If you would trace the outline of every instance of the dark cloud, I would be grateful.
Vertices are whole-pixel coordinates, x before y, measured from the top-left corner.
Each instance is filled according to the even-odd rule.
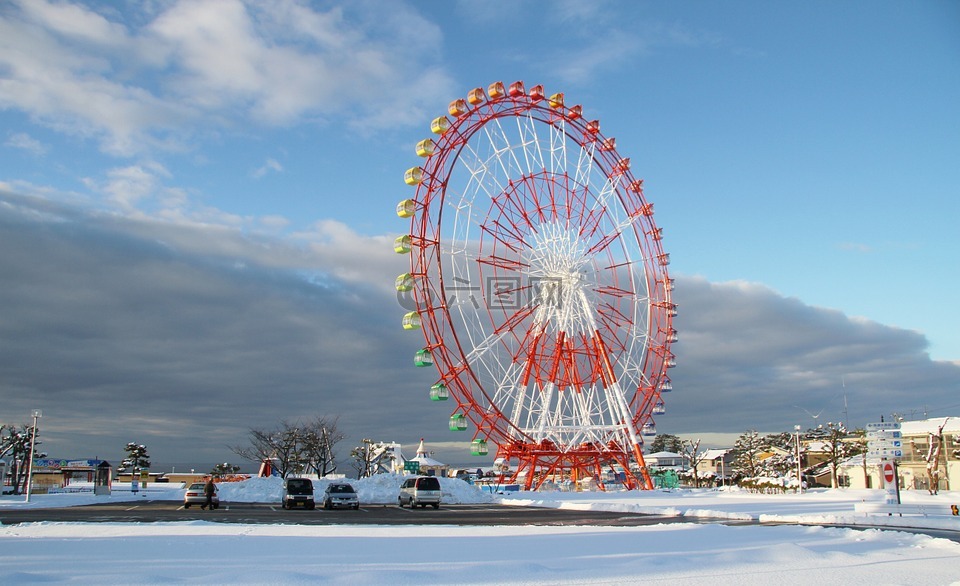
[[[49,452],[66,457],[100,456],[116,459],[128,440],[148,444],[156,461],[209,463],[236,459],[225,446],[242,444],[250,427],[272,427],[279,421],[324,415],[337,416],[352,442],[363,435],[414,444],[423,433],[446,434],[445,413],[432,409],[426,393],[434,375],[412,367],[418,337],[399,328],[402,309],[386,287],[365,287],[327,278],[318,286],[287,270],[271,269],[227,257],[184,254],[155,239],[138,239],[129,225],[116,230],[112,223],[48,211],[39,216],[29,200],[6,198],[17,206],[0,206],[0,260],[2,321],[0,325],[0,386],[4,399],[0,422],[25,421],[32,408],[43,409],[42,430]],[[383,274],[383,280],[392,284],[393,275]]]
[[[112,216],[90,215],[43,200],[0,193],[0,396],[0,422],[24,423],[32,409],[42,409],[41,434],[52,457],[119,459],[127,441],[146,443],[156,464],[205,467],[221,461],[239,462],[227,446],[245,443],[248,429],[322,415],[337,417],[348,438],[340,446],[344,472],[349,449],[364,437],[413,444],[425,436],[448,462],[470,462],[468,454],[443,444],[462,438],[449,433],[445,422],[453,405],[430,403],[426,392],[436,373],[412,367],[412,356],[422,338],[398,327],[402,311],[389,287],[394,274],[382,274],[382,284],[339,278],[345,268],[330,265],[322,278],[308,279],[285,263],[264,260],[264,243],[220,229],[140,223]],[[804,411],[823,412],[821,421],[842,419],[846,394],[848,423],[857,426],[895,411],[910,415],[925,408],[957,408],[958,365],[928,360],[922,335],[808,306],[756,284],[714,282],[682,277],[677,280],[678,367],[671,372],[676,390],[665,397],[669,412],[657,420],[661,433],[777,431],[812,422]],[[329,264],[342,256],[329,248],[311,253],[273,243],[269,255],[300,258],[315,272],[311,254]],[[356,259],[345,251],[341,262],[356,265]],[[373,258],[373,266],[390,264]]]
[[[959,408],[960,364],[931,361],[926,352],[927,341],[921,334],[847,316],[836,310],[807,306],[797,299],[787,298],[762,285],[750,283],[711,283],[701,278],[678,278],[675,297],[680,309],[676,324],[681,340],[675,347],[678,363],[672,378],[677,390],[668,397],[669,415],[661,417],[661,428],[673,428],[676,432],[691,433],[699,431],[738,432],[751,428],[769,431],[791,430],[794,425],[813,425],[810,414],[823,413],[817,421],[844,421],[853,428],[895,412],[916,418],[928,410]]]

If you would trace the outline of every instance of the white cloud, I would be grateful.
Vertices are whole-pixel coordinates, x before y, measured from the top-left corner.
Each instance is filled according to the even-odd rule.
[[[284,171],[282,165],[273,158],[268,158],[263,165],[252,172],[252,176],[255,178],[260,178],[270,171],[280,172]]]
[[[38,156],[46,153],[47,149],[42,143],[25,133],[15,133],[10,136],[4,144],[9,147],[24,150]]]
[[[851,242],[841,242],[838,246],[841,250],[865,253],[873,252],[873,248],[867,244]]]
[[[16,108],[57,131],[97,139],[103,151],[120,156],[143,154],[155,149],[183,148],[184,138],[194,133],[243,126],[253,122],[269,126],[288,125],[301,120],[342,118],[346,123],[363,128],[408,124],[425,116],[418,105],[421,91],[450,90],[450,77],[434,64],[439,58],[435,50],[441,39],[438,28],[399,3],[387,11],[361,2],[324,10],[290,0],[272,4],[269,9],[235,0],[180,0],[167,4],[156,17],[136,2],[125,7],[125,19],[97,4],[94,9],[77,2],[52,3],[40,0],[18,3],[0,17],[0,67],[6,71],[0,82],[0,107]],[[383,115],[383,88],[392,88],[393,115]]]
[[[18,4],[23,12],[25,19],[37,24],[58,35],[96,45],[123,46],[129,42],[125,27],[109,20],[84,6],[67,2],[51,3],[45,0],[19,1]]]
[[[107,174],[109,179],[105,185],[101,186],[101,190],[109,196],[111,200],[125,210],[133,210],[136,206],[137,202],[155,194],[159,183],[155,174],[140,165],[130,165],[132,166],[113,169]]]

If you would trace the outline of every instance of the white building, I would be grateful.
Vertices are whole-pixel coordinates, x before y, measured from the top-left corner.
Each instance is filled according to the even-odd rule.
[[[960,490],[960,417],[941,417],[923,420],[901,422],[901,429],[903,457],[897,461],[900,486],[902,490],[930,490],[928,464],[938,472],[939,490]],[[841,485],[857,488],[882,488],[879,458],[867,457],[865,467],[863,457],[857,456],[840,465],[838,472],[841,477]],[[936,462],[931,461],[936,454]]]
[[[698,476],[703,479],[708,479],[717,484],[725,484],[727,479],[731,478],[733,474],[733,470],[732,466],[734,459],[733,449],[726,449],[710,449],[703,452],[696,467]]]
[[[419,462],[419,474],[430,476],[447,476],[448,465],[440,462],[432,458],[429,451],[426,449],[424,439],[421,438],[417,451],[416,456],[409,461]]]
[[[644,456],[644,460],[648,467],[674,469],[679,472],[685,468],[684,463],[685,459],[682,454],[666,451],[662,451]]]

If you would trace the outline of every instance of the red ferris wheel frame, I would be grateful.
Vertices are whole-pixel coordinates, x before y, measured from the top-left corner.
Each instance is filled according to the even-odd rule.
[[[642,181],[632,177],[629,160],[618,155],[614,139],[602,136],[598,122],[583,119],[581,106],[565,107],[562,93],[546,97],[540,85],[525,91],[522,81],[506,87],[498,82],[450,103],[449,115],[436,118],[430,127],[439,138],[422,140],[416,147],[425,164],[408,170],[404,181],[416,187],[416,196],[399,203],[398,215],[411,218],[410,233],[396,240],[396,252],[410,253],[410,272],[398,278],[398,290],[411,290],[417,309],[405,316],[405,328],[422,327],[426,343],[418,356],[418,366],[435,364],[440,376],[435,388],[457,400],[450,429],[461,429],[472,422],[474,453],[486,453],[486,441],[496,444],[498,461],[518,463],[508,479],[536,489],[547,479],[603,478],[605,471],[619,467],[628,488],[653,488],[642,454],[642,431],[653,426],[652,415],[663,406],[661,394],[672,389],[667,370],[675,364],[669,347],[677,338],[671,322],[676,313],[660,228],[653,222],[653,206],[644,199]],[[511,154],[505,123],[516,122],[519,147]],[[579,148],[577,164],[556,161]],[[503,304],[502,300],[526,295],[526,303]],[[480,194],[490,202],[474,210]],[[493,290],[481,285],[509,283]],[[542,146],[536,132],[547,132]],[[477,141],[492,155],[480,154]]]

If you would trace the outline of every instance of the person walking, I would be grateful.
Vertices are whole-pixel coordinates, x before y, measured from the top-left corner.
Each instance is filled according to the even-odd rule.
[[[213,503],[213,497],[216,493],[216,488],[212,477],[210,477],[206,483],[204,487],[205,503],[201,505],[201,509],[205,509],[209,506],[211,510],[214,508]]]

